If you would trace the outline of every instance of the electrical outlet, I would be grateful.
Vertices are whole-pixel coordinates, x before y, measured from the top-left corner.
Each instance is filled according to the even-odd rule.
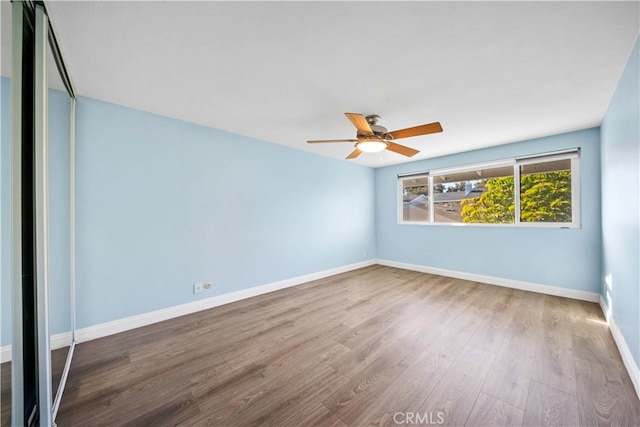
[[[201,283],[197,283],[193,285],[193,292],[194,294],[201,293],[203,290],[203,286]]]
[[[213,286],[214,285],[210,282],[207,282],[203,284],[203,288],[206,290],[208,290],[212,288]]]

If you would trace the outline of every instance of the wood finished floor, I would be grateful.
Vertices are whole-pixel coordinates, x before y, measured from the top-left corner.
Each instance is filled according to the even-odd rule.
[[[640,405],[600,309],[596,304],[380,266],[372,266],[78,345],[57,421],[59,426],[161,426],[170,425],[267,426],[344,426],[429,424],[485,426],[607,425],[640,426]],[[3,416],[7,415],[5,392],[6,379],[3,368]]]

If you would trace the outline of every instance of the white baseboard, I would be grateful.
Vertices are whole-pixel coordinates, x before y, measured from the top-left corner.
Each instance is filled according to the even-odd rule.
[[[289,287],[338,274],[373,265],[376,263],[374,259],[369,260],[305,275],[295,277],[267,284],[188,303],[104,323],[76,330],[76,342],[80,343],[107,336],[196,312]],[[71,332],[51,336],[51,349],[63,348],[71,343]],[[11,360],[11,345],[0,347],[0,364]]]
[[[376,264],[374,259],[369,260],[305,275],[295,277],[267,284],[188,303],[104,323],[76,330],[76,341],[80,343],[133,329],[177,317],[193,313],[233,302],[308,282]]]
[[[424,266],[400,262],[380,259],[376,259],[376,263],[382,265],[410,270],[466,280],[478,282],[505,287],[569,298],[593,302],[598,302],[600,297],[600,293],[570,289],[515,280],[464,272]]]
[[[618,348],[625,366],[631,379],[638,398],[640,399],[640,370],[633,357],[625,339],[622,333],[618,327],[608,305],[602,296],[600,296],[599,303],[601,308],[608,323],[610,330]]]
[[[54,350],[69,346],[72,340],[72,336],[71,332],[64,332],[56,335],[52,335],[50,341],[51,349]],[[11,345],[8,345],[0,347],[0,363],[11,361],[12,356],[11,349]]]

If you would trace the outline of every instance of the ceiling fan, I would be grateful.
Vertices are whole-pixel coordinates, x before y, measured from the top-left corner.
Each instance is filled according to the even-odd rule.
[[[330,143],[355,142],[355,150],[345,158],[352,159],[357,157],[363,152],[378,152],[386,149],[408,157],[414,156],[420,151],[406,146],[394,143],[393,140],[410,137],[435,133],[442,132],[443,130],[439,122],[432,123],[404,129],[388,132],[386,128],[377,124],[381,116],[375,115],[369,115],[365,117],[361,114],[355,113],[344,113],[347,117],[354,125],[357,129],[356,139],[318,140],[310,140],[306,143]]]

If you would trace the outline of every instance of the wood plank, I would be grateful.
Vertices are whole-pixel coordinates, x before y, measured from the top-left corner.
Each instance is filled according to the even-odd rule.
[[[214,383],[226,371],[232,371],[221,360],[209,359],[205,356],[176,366],[168,367],[160,363],[152,370],[142,370],[135,372],[131,370],[122,370],[114,372],[112,381],[109,387],[105,389],[98,387],[104,381],[100,378],[98,385],[94,384],[91,378],[80,379],[79,386],[75,377],[70,380],[78,390],[73,399],[75,403],[65,414],[67,422],[83,420],[83,423],[120,423],[140,414],[140,410],[132,411],[122,414],[121,407],[138,403],[148,411],[150,417],[156,411],[162,411],[161,407],[166,405],[171,406],[175,403],[176,415],[183,414],[182,408],[191,414],[196,413],[189,398],[185,398],[176,402],[181,393],[203,382],[210,384]],[[153,400],[148,399],[149,394],[153,396]],[[183,396],[190,395],[188,391]]]
[[[489,288],[480,286],[471,286],[470,292],[464,300],[456,302],[457,310],[448,310],[437,320],[436,329],[443,332],[437,338],[436,337],[426,351],[433,353],[450,361],[454,361],[461,353],[471,338],[482,324],[486,321],[490,314],[490,312],[482,307],[488,296]]]
[[[236,393],[229,398],[223,400],[209,393],[204,395],[215,398],[205,400],[198,396],[198,400],[201,414],[191,419],[190,422],[196,425],[233,425],[240,424],[263,417],[279,404],[269,397],[277,394],[285,389],[302,391],[307,387],[313,387],[335,373],[331,367],[322,364],[288,375],[284,372],[267,380],[254,381],[254,387],[249,388],[241,394]]]
[[[286,348],[272,354],[266,358],[246,367],[247,372],[233,372],[224,383],[214,389],[203,387],[194,387],[194,393],[200,402],[201,416],[191,421],[197,424],[202,423],[226,424],[231,417],[234,424],[247,422],[252,419],[268,418],[270,412],[279,407],[280,399],[293,402],[297,400],[293,395],[302,395],[306,389],[316,387],[331,377],[336,381],[344,379],[325,363],[327,359],[341,353],[343,346],[328,341],[318,340],[310,340],[308,345],[299,347],[292,351]]]
[[[442,414],[445,425],[464,425],[471,411],[495,356],[481,350],[470,347],[466,347],[462,353],[453,363],[426,399],[424,403],[416,412],[420,414]]]
[[[524,415],[524,411],[497,399],[485,393],[480,393],[466,423],[469,426],[483,426],[487,427],[496,426],[509,426],[522,425]]]
[[[608,425],[640,426],[640,405],[633,397],[633,391],[623,379],[623,375],[620,371],[605,343],[599,342],[598,335],[593,335],[589,338],[576,338],[574,342],[576,357],[576,386],[581,392],[577,394],[578,401],[580,425]]]
[[[316,403],[307,407],[303,407],[289,418],[285,420],[282,424],[270,424],[278,427],[278,425],[295,427],[302,426],[315,426],[338,427],[346,427],[347,425],[338,417],[334,415],[321,403]],[[251,424],[257,426],[263,426],[266,424]]]
[[[405,413],[414,411],[423,405],[427,397],[433,390],[450,366],[451,362],[425,351],[419,359],[398,377],[391,386],[386,388],[369,406],[360,410],[360,414],[351,425],[389,425],[394,423],[394,415],[398,413]]]
[[[521,409],[525,408],[532,373],[534,365],[538,342],[541,337],[542,313],[544,305],[544,298],[540,295],[525,293],[512,319],[509,331],[503,342],[489,374],[483,386],[483,391],[511,405]]]
[[[143,426],[166,425],[175,425],[192,419],[200,414],[199,409],[192,394],[190,393],[183,397],[174,399],[168,404],[162,404],[158,405],[151,410],[146,410],[149,408],[141,408],[140,411],[142,414],[133,418],[128,421],[120,425],[134,427]],[[122,422],[122,418],[114,420],[119,424]],[[100,422],[106,421],[101,419]]]
[[[523,426],[567,426],[574,427],[580,425],[577,402],[576,396],[562,392],[553,388],[535,381],[531,381],[529,392],[529,396],[524,413]]]
[[[575,368],[573,348],[573,334],[574,320],[570,313],[569,299],[546,295],[543,313],[543,337],[539,340],[532,377],[536,381],[559,390],[575,395],[577,391],[575,383]]]
[[[455,319],[448,323],[443,323],[441,328],[442,332],[438,337],[433,340],[427,351],[453,362],[457,358],[467,345],[470,339],[478,329],[482,323],[486,321],[488,315],[487,311],[471,308],[469,310],[459,314]]]
[[[300,388],[284,387],[264,398],[261,407],[254,411],[253,418],[246,422],[242,421],[241,424],[260,426],[269,425],[275,426],[288,425],[297,426],[310,425],[330,425],[339,419],[320,402],[322,398],[349,380],[333,369],[311,386],[307,385]],[[343,425],[341,419],[338,424]]]
[[[389,350],[382,354],[374,361],[363,369],[357,372],[353,372],[348,382],[334,391],[322,401],[325,406],[347,424],[352,425],[365,408],[372,404],[377,398],[382,393],[417,359],[417,355],[397,346],[392,346]]]
[[[0,365],[0,427],[6,427],[11,425],[11,362],[6,362],[1,364]]]
[[[516,315],[523,292],[512,289],[496,287],[497,292],[493,294],[492,298],[486,298],[490,301],[494,301],[489,305],[489,316],[487,320],[481,323],[468,342],[468,345],[475,347],[494,354],[498,353],[504,340],[511,330],[513,317]]]

